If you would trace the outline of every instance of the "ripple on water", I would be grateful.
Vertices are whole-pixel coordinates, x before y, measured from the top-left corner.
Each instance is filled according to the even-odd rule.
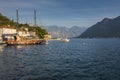
[[[63,43],[55,41],[52,41],[48,44],[50,45],[36,45],[22,46],[24,45],[18,46],[9,46],[1,48],[0,53],[0,80],[120,80],[120,53],[119,55],[120,49],[120,43],[119,39],[74,39],[67,43]]]

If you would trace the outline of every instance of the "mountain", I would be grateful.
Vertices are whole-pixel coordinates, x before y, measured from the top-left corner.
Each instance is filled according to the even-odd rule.
[[[46,26],[42,27],[45,28],[48,32],[48,33],[52,35],[53,38],[62,38],[66,37],[70,38],[75,37],[79,35],[83,32],[84,32],[86,28],[82,27],[74,26],[70,28],[66,27],[61,27],[54,25],[52,26]]]
[[[100,22],[97,23],[89,28],[78,37],[83,38],[115,38],[120,37],[120,16],[117,17],[113,19],[105,18]]]

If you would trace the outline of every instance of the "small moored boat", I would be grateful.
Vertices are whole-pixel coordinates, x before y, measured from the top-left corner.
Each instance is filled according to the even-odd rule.
[[[60,40],[64,42],[69,42],[70,40],[66,38]]]
[[[24,39],[19,36],[15,36],[15,39],[11,40],[7,40],[5,41],[7,45],[30,45],[37,44],[41,44],[43,40],[41,39],[36,39],[38,38],[34,39],[26,38]]]
[[[36,39],[32,40],[26,40],[20,41],[10,40],[6,41],[6,44],[9,45],[27,45],[40,44],[42,43],[42,40]]]

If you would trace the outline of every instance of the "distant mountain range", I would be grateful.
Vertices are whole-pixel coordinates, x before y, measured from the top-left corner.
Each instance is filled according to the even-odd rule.
[[[80,34],[86,30],[86,29],[87,28],[83,27],[74,26],[70,28],[66,27],[61,27],[57,26],[53,25],[55,26],[46,26],[42,27],[45,28],[48,32],[49,33],[51,34],[53,38],[64,38],[65,37],[70,38],[79,36]]]
[[[100,22],[96,23],[96,24],[90,27],[78,37],[83,38],[116,38],[120,37],[120,16],[117,17],[113,19],[105,18]]]

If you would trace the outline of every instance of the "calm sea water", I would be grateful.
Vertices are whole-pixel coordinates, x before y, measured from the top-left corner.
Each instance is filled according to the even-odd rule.
[[[6,47],[0,46],[0,80],[120,80],[120,39],[72,39],[69,43],[65,43],[56,41],[51,41],[50,40],[49,45],[40,45],[14,46],[4,46]]]

